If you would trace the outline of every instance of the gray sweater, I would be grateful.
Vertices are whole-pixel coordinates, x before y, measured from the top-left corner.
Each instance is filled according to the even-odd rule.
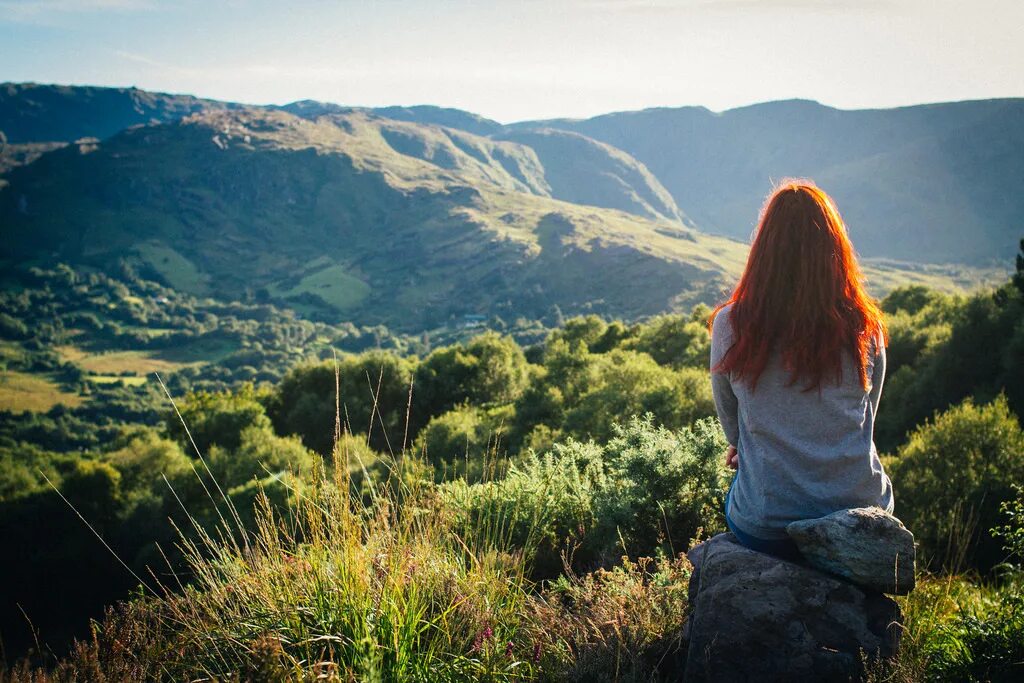
[[[791,374],[782,368],[777,354],[773,354],[753,393],[748,384],[721,373],[711,372],[712,387],[718,415],[729,443],[738,449],[739,465],[731,493],[728,514],[740,530],[761,539],[786,539],[785,526],[792,521],[817,518],[845,508],[878,506],[891,513],[893,509],[892,485],[882,466],[873,441],[873,429],[885,372],[885,352],[883,344],[876,344],[867,371],[871,386],[869,392],[862,389],[852,355],[844,352],[842,382],[823,382],[820,390],[803,391],[803,381],[787,387]],[[733,332],[729,314],[731,307],[726,307],[714,318],[711,346],[711,368],[718,364],[732,345]]]

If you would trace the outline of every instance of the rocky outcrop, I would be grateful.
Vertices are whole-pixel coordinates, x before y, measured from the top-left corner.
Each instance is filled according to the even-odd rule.
[[[786,527],[788,533],[810,565],[822,571],[837,575],[872,591],[900,595],[908,594],[915,587],[915,570],[916,558],[913,535],[897,518],[876,507],[842,510],[818,519],[793,522]]]
[[[897,603],[880,593],[868,591],[809,566],[780,559],[745,548],[729,533],[716,536],[688,553],[694,568],[688,592],[692,609],[688,630],[688,649],[685,680],[693,683],[705,681],[847,681],[862,678],[865,662],[894,656],[897,651],[901,616]]]

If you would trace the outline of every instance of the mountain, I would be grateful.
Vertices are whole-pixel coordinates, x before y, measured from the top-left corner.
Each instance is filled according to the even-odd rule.
[[[647,220],[618,211],[571,204],[546,196],[550,184],[534,149],[518,143],[384,118],[365,112],[326,115],[314,120],[258,107],[202,112],[171,123],[134,126],[106,140],[73,143],[9,172],[0,202],[4,257],[21,261],[38,258],[106,268],[124,258],[184,291],[234,298],[256,297],[285,302],[303,311],[366,322],[385,322],[398,329],[423,329],[466,314],[542,317],[556,305],[567,314],[591,311],[632,318],[716,298],[742,265],[746,250],[740,243],[700,234],[671,220]]]
[[[85,137],[105,138],[133,125],[172,121],[199,111],[228,109],[239,105],[202,99],[187,95],[173,95],[146,91],[135,88],[109,88],[103,87],[47,85],[31,83],[1,83],[0,88],[0,129],[10,144],[50,142],[69,142]]]
[[[812,177],[836,198],[861,255],[917,262],[983,265],[1006,261],[1020,237],[1019,220],[1024,204],[1024,98],[935,104],[891,109],[845,111],[804,100],[769,102],[716,113],[702,107],[663,108],[614,113],[583,120],[528,121],[507,126],[462,110],[430,106],[359,108],[307,100],[271,108],[309,119],[358,114],[429,127],[454,131],[528,146],[545,169],[543,182],[530,191],[575,203],[622,210],[648,218],[673,220],[709,232],[747,241],[755,223],[760,205],[775,180],[793,176]],[[132,125],[177,120],[192,113],[228,110],[242,105],[129,89],[15,84],[0,85],[0,130],[11,144],[0,158],[0,172],[32,161],[55,144],[90,137],[104,139]],[[433,153],[429,145],[421,151],[405,147],[413,156]],[[444,143],[435,151],[443,157],[451,145]]]
[[[865,269],[877,294],[910,281],[945,288],[972,285],[987,274],[972,266],[919,263],[955,247],[961,260],[999,256],[999,238],[1011,232],[1020,195],[1005,191],[1005,177],[988,178],[986,165],[1012,176],[1020,166],[1020,128],[1009,114],[995,127],[983,102],[925,108],[932,118],[928,134],[904,123],[886,129],[849,122],[876,114],[828,110],[838,122],[811,142],[786,148],[763,141],[816,129],[823,107],[812,103],[775,103],[717,115],[702,109],[646,111],[581,121],[555,121],[502,127],[467,112],[431,107],[367,109],[305,101],[279,107],[255,107],[124,89],[7,85],[0,113],[13,141],[0,157],[0,262],[56,263],[108,269],[126,260],[147,274],[192,295],[279,302],[310,316],[418,331],[470,314],[538,318],[559,310],[566,314],[595,312],[629,319],[719,299],[745,262],[746,244],[705,230],[727,232],[717,215],[755,216],[767,169],[803,154],[795,174],[829,159],[824,148],[835,146],[839,160],[817,176],[847,211],[855,242],[864,254],[906,254],[909,264],[874,258]],[[889,211],[887,248],[875,248],[865,208]],[[903,183],[888,187],[881,166],[906,176]],[[957,159],[965,168],[942,169],[941,154]],[[957,185],[972,189],[971,197],[959,198]],[[959,200],[960,212],[940,214]],[[731,121],[728,136],[715,127]]]
[[[426,105],[420,105],[407,107],[395,106],[375,108],[349,107],[312,100],[302,100],[278,107],[282,110],[307,118],[314,119],[326,114],[342,114],[360,111],[372,113],[394,120],[440,126],[461,130],[478,135],[484,136],[499,132],[504,128],[500,123],[463,110]]]
[[[0,154],[0,173],[35,160],[40,154],[62,144],[87,137],[105,139],[133,125],[175,121],[194,113],[235,109],[243,105],[130,89],[20,84],[4,84],[0,86],[0,131],[6,135],[9,145],[6,153]],[[652,174],[628,154],[578,134],[559,131],[540,131],[528,133],[510,133],[510,139],[531,139],[536,152],[543,155],[549,181],[518,177],[533,192],[572,202],[622,210],[642,216],[680,221],[684,218],[671,197]],[[360,114],[422,126],[410,127],[392,126],[385,131],[397,151],[445,166],[460,157],[456,148],[479,158],[480,142],[471,142],[462,132],[483,136],[501,133],[502,125],[463,110],[430,106],[362,108],[305,100],[267,109],[283,111],[313,121],[321,117]],[[483,144],[497,151],[491,162],[506,163],[502,146]],[[514,160],[508,159],[512,174],[523,170]],[[426,127],[445,128],[447,132],[425,133]]]
[[[772,102],[715,113],[700,107],[664,108],[610,114],[584,120],[552,120],[515,124],[514,130],[557,129],[580,133],[625,151],[646,166],[670,192],[677,203],[701,229],[741,239],[749,238],[761,203],[774,182],[789,176],[811,177],[832,194],[843,211],[856,246],[863,255],[929,262],[980,262],[1010,258],[1022,233],[1019,218],[1024,208],[1024,99],[1003,99],[913,106],[893,109],[846,111],[803,100]]]
[[[683,222],[685,217],[669,193],[645,166],[629,155],[611,146],[576,133],[553,129],[533,129],[503,133],[495,138],[522,144],[534,150],[545,169],[545,176],[554,197],[574,203],[618,209],[637,215]]]

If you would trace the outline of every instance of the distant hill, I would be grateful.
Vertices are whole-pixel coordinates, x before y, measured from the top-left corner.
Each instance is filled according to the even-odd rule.
[[[1004,256],[1002,244],[1015,230],[1020,194],[1008,191],[1021,166],[1019,101],[926,106],[912,125],[901,113],[871,126],[878,112],[840,112],[805,102],[773,103],[717,115],[702,109],[655,110],[572,121],[500,125],[469,113],[435,107],[368,109],[306,101],[279,107],[255,107],[125,89],[2,85],[0,117],[10,142],[0,159],[0,259],[109,268],[123,259],[175,288],[200,296],[278,302],[309,316],[367,324],[386,323],[400,332],[428,329],[468,314],[534,318],[590,311],[629,319],[718,300],[746,261],[746,238],[773,169],[813,175],[838,197],[861,253],[878,256],[866,268],[876,293],[909,281],[947,288],[974,284],[985,272],[959,264]]]
[[[575,203],[618,209],[642,216],[680,221],[685,219],[671,195],[647,168],[625,152],[577,133],[554,129],[533,129],[503,133],[495,138],[522,144],[534,150],[544,167],[546,179],[550,186],[552,196]]]
[[[7,174],[9,185],[0,195],[4,256],[21,260],[41,258],[102,267],[126,258],[185,292],[282,301],[306,312],[369,322],[381,321],[400,329],[431,327],[468,313],[542,317],[557,306],[566,313],[590,311],[633,318],[717,297],[742,264],[746,249],[739,243],[700,234],[675,222],[645,220],[622,212],[575,205],[544,196],[550,185],[536,153],[528,146],[441,128],[385,119],[368,113],[332,114],[312,121],[280,111],[248,108],[200,113],[173,123],[133,127],[105,141],[69,144]]]
[[[239,105],[202,99],[187,95],[172,95],[129,88],[2,83],[0,87],[0,128],[9,143],[69,142],[85,137],[107,138],[132,125],[171,121],[199,111],[228,109]]]
[[[845,111],[802,100],[772,102],[716,113],[700,107],[666,108],[609,114],[585,120],[561,120],[520,123],[515,129],[555,128],[577,132],[615,146],[639,160],[663,183],[683,210],[704,230],[746,240],[755,224],[758,208],[774,181],[787,176],[805,176],[813,178],[836,198],[849,226],[853,239],[861,254],[927,262],[982,262],[988,259],[1009,260],[1023,231],[1020,220],[1024,207],[1024,98],[925,105],[893,109]]]

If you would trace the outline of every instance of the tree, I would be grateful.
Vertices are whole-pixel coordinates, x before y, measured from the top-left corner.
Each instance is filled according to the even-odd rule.
[[[914,534],[920,545],[924,560],[932,565],[957,564],[957,556],[962,554],[968,565],[987,571],[1002,559],[1000,544],[988,532],[1000,522],[999,506],[1014,497],[1014,485],[1024,485],[1024,436],[1017,418],[1011,412],[1005,397],[1001,396],[989,404],[979,405],[968,399],[917,428],[895,458],[888,459],[886,465],[893,480],[896,494],[896,513]]]
[[[236,392],[196,392],[188,396],[179,406],[181,421],[173,412],[166,417],[168,433],[188,450],[192,449],[191,441],[195,441],[195,446],[203,455],[214,443],[229,450],[238,449],[242,432],[252,426],[269,428],[271,424],[263,406],[258,400],[254,389],[249,385]]]
[[[389,352],[373,350],[356,355],[347,355],[338,360],[337,366],[331,361],[296,368],[281,381],[267,402],[268,412],[278,434],[298,434],[305,445],[325,457],[330,456],[333,445],[336,414],[336,371],[342,424],[354,434],[366,434],[369,429],[371,445],[377,450],[398,452],[404,430],[410,380],[415,367],[415,360],[401,358]]]

